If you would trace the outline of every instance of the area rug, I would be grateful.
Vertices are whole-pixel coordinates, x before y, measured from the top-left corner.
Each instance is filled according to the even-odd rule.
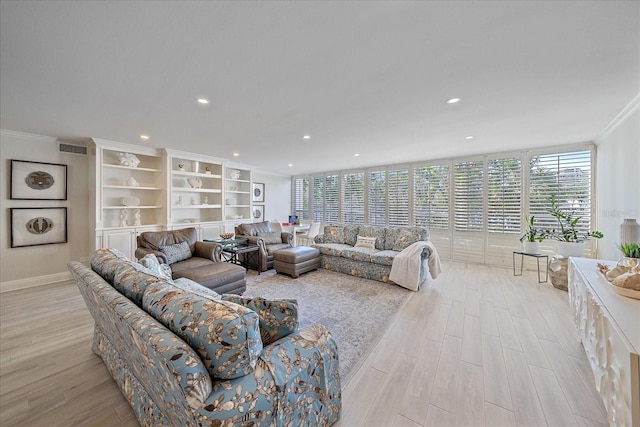
[[[258,275],[254,272],[247,272],[247,289],[243,296],[254,297],[259,296],[272,299],[283,298],[297,299],[298,303],[299,323],[301,328],[316,323],[321,323],[331,331],[338,345],[341,382],[344,387],[362,362],[382,336],[396,312],[403,306],[410,296],[412,292],[398,286],[355,277],[323,269],[319,269],[302,275],[295,279],[271,270]]]

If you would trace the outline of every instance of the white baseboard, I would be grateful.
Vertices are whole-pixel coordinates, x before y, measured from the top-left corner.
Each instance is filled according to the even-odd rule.
[[[72,276],[70,272],[62,272],[53,274],[28,278],[4,282],[0,282],[0,293],[1,293],[35,287],[55,283],[72,280]]]

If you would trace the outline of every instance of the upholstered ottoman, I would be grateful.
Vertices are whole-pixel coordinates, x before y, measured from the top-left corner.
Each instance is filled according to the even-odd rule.
[[[274,267],[277,273],[285,273],[297,278],[300,274],[320,268],[320,254],[318,249],[304,246],[299,246],[279,250],[274,253]]]

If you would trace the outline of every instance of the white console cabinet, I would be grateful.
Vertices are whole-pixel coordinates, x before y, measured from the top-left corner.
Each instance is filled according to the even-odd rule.
[[[568,289],[570,302],[574,315],[574,321],[594,375],[596,388],[602,398],[608,413],[608,420],[611,426],[625,426],[640,427],[640,300],[632,299],[618,294],[596,268],[599,261],[612,267],[616,262],[571,257],[568,272]]]

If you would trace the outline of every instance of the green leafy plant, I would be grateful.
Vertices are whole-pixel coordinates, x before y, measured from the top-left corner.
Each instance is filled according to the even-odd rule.
[[[583,242],[591,238],[595,238],[599,239],[604,237],[603,233],[596,231],[580,231],[576,229],[581,217],[575,216],[573,212],[569,211],[565,211],[561,209],[555,196],[551,196],[551,207],[548,212],[555,218],[557,219],[559,229],[544,230],[545,238],[549,238],[564,242]]]
[[[625,244],[619,245],[620,250],[622,251],[625,257],[634,258],[640,258],[640,244],[638,243],[629,243]]]
[[[527,229],[524,235],[520,239],[521,242],[527,241],[528,242],[540,242],[545,239],[545,234],[544,230],[535,229],[534,222],[535,217],[533,215],[527,219]]]

